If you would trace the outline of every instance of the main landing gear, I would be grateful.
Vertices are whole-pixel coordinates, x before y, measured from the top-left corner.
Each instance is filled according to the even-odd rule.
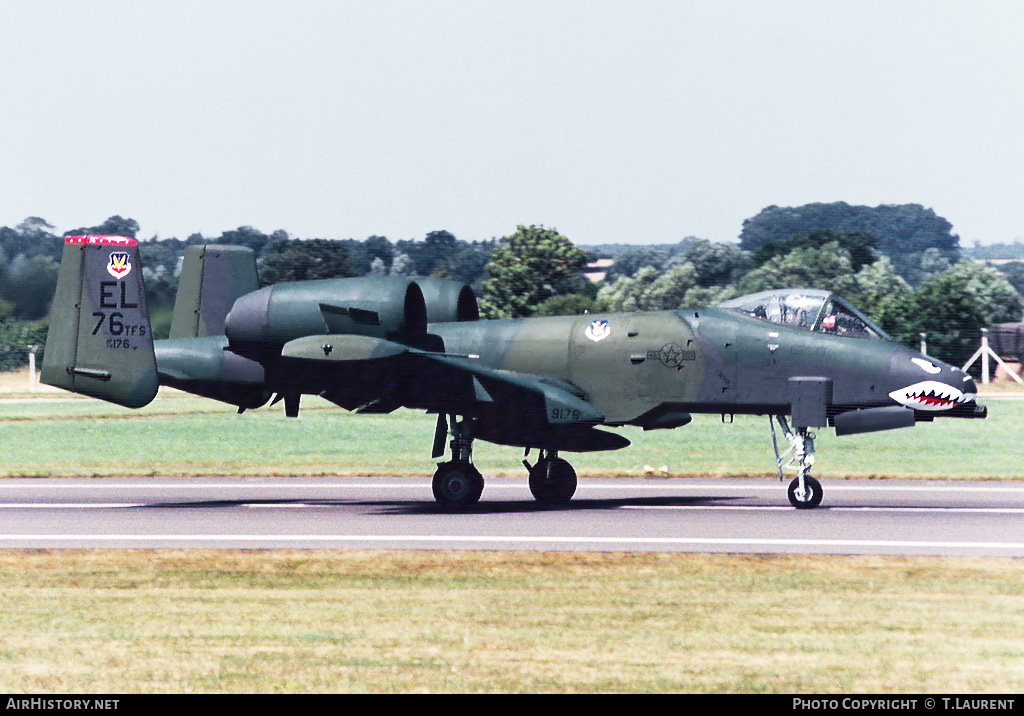
[[[444,432],[450,432],[451,460],[439,464],[432,480],[432,490],[436,501],[443,505],[454,507],[468,507],[478,503],[484,486],[483,477],[472,463],[472,420],[468,418],[459,419],[453,415],[449,422],[440,414],[435,435],[434,457],[439,457],[443,452]],[[555,504],[568,502],[574,494],[577,486],[577,475],[570,463],[559,457],[556,450],[541,449],[537,462],[533,465],[523,461],[529,473],[529,487],[537,502]]]
[[[806,427],[791,429],[784,416],[779,415],[769,419],[780,481],[784,479],[784,470],[795,469],[798,476],[789,484],[788,497],[792,506],[798,509],[812,509],[819,505],[823,496],[823,489],[819,481],[809,474],[814,461],[814,434]],[[782,431],[789,443],[789,448],[780,454],[774,419],[777,420]]]
[[[469,506],[478,502],[484,486],[484,481],[480,472],[470,462],[453,460],[439,465],[433,477],[432,488],[435,499],[440,504],[451,506]]]
[[[574,494],[577,486],[577,476],[571,464],[557,456],[557,451],[541,449],[537,462],[532,467],[524,458],[523,463],[529,472],[529,488],[536,500],[543,503],[561,503],[568,502]]]
[[[439,464],[432,481],[432,490],[436,501],[441,504],[451,506],[469,506],[477,503],[482,493],[484,482],[482,475],[471,463],[472,451],[471,420],[467,418],[459,420],[453,415],[450,428],[452,438],[450,445],[452,456],[450,461]],[[439,416],[438,431],[443,424],[444,416]]]

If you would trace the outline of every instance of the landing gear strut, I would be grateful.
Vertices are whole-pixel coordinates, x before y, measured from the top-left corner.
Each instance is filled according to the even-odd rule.
[[[541,449],[537,462],[532,467],[524,458],[523,463],[529,471],[529,488],[534,497],[538,502],[547,503],[561,503],[568,502],[574,494],[577,486],[577,476],[571,464],[557,456],[557,451]]]
[[[432,481],[432,489],[436,502],[447,506],[464,507],[474,505],[479,501],[484,485],[483,477],[471,462],[472,454],[471,420],[467,418],[459,420],[452,415],[451,426],[452,439],[450,443],[452,457],[450,461],[439,464]],[[439,431],[444,422],[444,416],[440,415],[438,422]]]
[[[444,455],[444,442],[446,435],[450,435],[451,460],[439,464],[432,480],[432,490],[436,501],[443,505],[453,507],[467,507],[476,504],[480,499],[484,485],[483,477],[472,463],[472,435],[473,419],[469,417],[459,418],[455,415],[442,414],[438,415],[432,454],[435,459]],[[543,503],[567,503],[574,495],[577,485],[577,475],[570,463],[559,457],[555,449],[539,449],[540,455],[534,465],[522,460],[529,473],[529,487],[535,499]]]
[[[819,481],[809,474],[814,461],[814,434],[806,427],[791,429],[784,416],[774,416],[789,444],[789,448],[780,454],[778,441],[775,430],[775,423],[770,416],[770,421],[773,443],[780,480],[784,480],[784,470],[795,469],[798,476],[789,484],[788,497],[792,506],[798,509],[812,509],[819,505],[823,496],[823,489]]]

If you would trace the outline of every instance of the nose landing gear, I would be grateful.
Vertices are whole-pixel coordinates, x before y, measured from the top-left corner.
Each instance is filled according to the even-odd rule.
[[[793,479],[788,488],[788,497],[791,504],[798,509],[810,509],[819,505],[823,496],[823,489],[819,481],[810,475],[806,475],[801,479],[800,477]],[[804,485],[800,484],[802,479]]]
[[[820,505],[823,495],[823,489],[819,481],[809,474],[814,461],[814,434],[806,427],[791,429],[784,416],[769,417],[775,454],[780,480],[784,480],[784,470],[795,469],[798,476],[789,484],[788,497],[792,506],[798,509],[811,509]],[[780,454],[778,441],[775,429],[775,420],[777,420],[782,431],[790,446]]]

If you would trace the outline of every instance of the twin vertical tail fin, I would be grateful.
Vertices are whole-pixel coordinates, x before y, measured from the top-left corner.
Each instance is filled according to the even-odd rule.
[[[41,373],[41,382],[132,408],[144,407],[155,397],[159,384],[138,246],[134,239],[115,236],[74,236],[66,238],[52,310]]]
[[[246,247],[226,245],[196,245],[187,247],[184,255],[169,336],[173,339],[224,335],[225,319],[236,298],[259,289],[254,251]]]

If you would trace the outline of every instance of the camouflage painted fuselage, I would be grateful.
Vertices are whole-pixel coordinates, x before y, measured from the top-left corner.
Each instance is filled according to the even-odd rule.
[[[499,369],[541,375],[574,384],[610,424],[637,424],[649,427],[672,427],[672,416],[688,412],[735,414],[789,414],[794,400],[794,379],[821,378],[828,382],[829,414],[860,408],[902,404],[890,394],[926,380],[949,386],[948,396],[970,396],[977,392],[973,379],[959,369],[929,359],[930,369],[921,368],[921,355],[890,341],[826,335],[769,323],[727,309],[707,308],[694,310],[608,314],[431,325],[430,330],[443,338],[446,352],[476,356],[480,363]],[[936,413],[919,408],[918,419],[928,419]],[[955,411],[957,403],[944,406]]]
[[[801,426],[825,427],[840,413],[889,406],[905,415],[906,422],[872,429],[886,429],[943,414],[978,417],[973,380],[963,371],[930,359],[890,341],[827,335],[796,327],[773,324],[729,309],[708,309],[437,323],[428,324],[424,350],[377,337],[330,334],[279,337],[280,343],[228,341],[225,337],[156,341],[156,357],[163,382],[250,408],[260,406],[274,393],[285,396],[318,395],[357,412],[386,412],[403,407],[471,417],[477,436],[497,443],[571,450],[613,449],[629,442],[594,425],[636,425],[648,429],[680,427],[690,421],[691,413],[792,415]]]

